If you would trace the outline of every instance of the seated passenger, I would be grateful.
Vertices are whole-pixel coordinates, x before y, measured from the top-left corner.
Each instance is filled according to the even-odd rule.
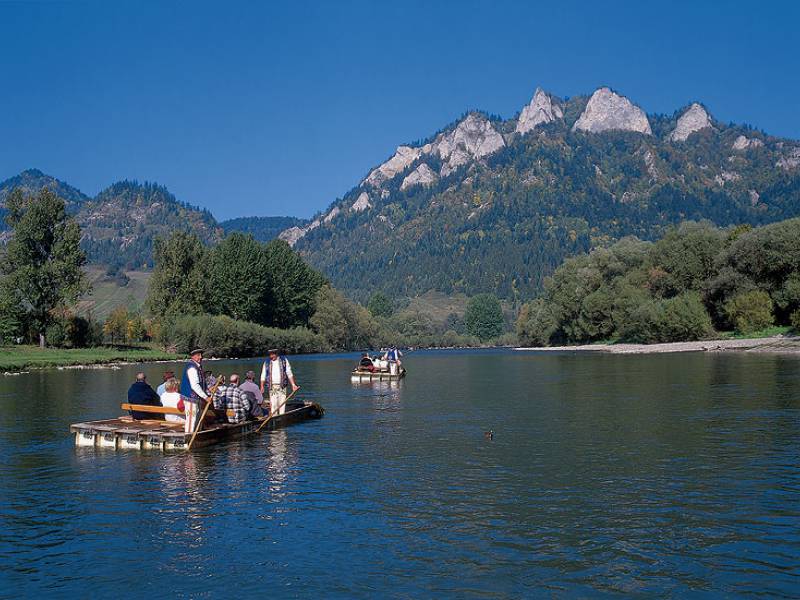
[[[218,411],[223,411],[223,414],[227,414],[227,420],[231,423],[240,423],[246,421],[250,417],[253,406],[249,394],[243,394],[239,387],[239,378],[238,374],[231,374],[228,384],[222,383],[217,389],[214,399],[214,408]]]
[[[177,408],[181,410],[185,410],[185,404],[179,391],[179,382],[173,377],[165,381],[165,392],[160,396],[162,406],[172,408]],[[185,416],[172,414],[168,414],[164,416],[166,421],[178,423],[185,423]]]
[[[156,392],[146,381],[146,376],[143,372],[139,372],[136,377],[136,381],[130,387],[128,391],[128,404],[134,404],[156,406],[161,406],[160,400]],[[130,413],[133,419],[137,420],[152,419],[163,419],[163,415],[155,413],[148,413],[130,410]]]
[[[174,377],[174,371],[169,370],[164,372],[163,376],[163,380],[156,390],[157,395],[160,397],[163,395],[166,390],[166,382],[170,379]]]
[[[242,393],[250,398],[251,406],[251,414],[254,416],[264,416],[267,411],[263,408],[264,400],[263,395],[258,384],[254,382],[255,376],[255,372],[251,370],[246,373],[246,380],[239,386]]]
[[[364,370],[374,372],[375,368],[373,361],[369,356],[368,353],[364,352],[360,360],[359,366],[360,370]]]

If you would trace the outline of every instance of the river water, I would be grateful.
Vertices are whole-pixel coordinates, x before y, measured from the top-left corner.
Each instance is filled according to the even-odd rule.
[[[320,401],[328,411],[324,419],[184,454],[76,449],[68,432],[69,423],[115,416],[128,386],[141,367],[156,384],[165,365],[127,366],[117,370],[53,370],[0,378],[0,597],[205,597],[349,598],[753,595],[796,596],[800,588],[800,357],[711,353],[643,356],[584,355],[502,351],[411,352],[405,359],[410,375],[399,384],[351,384],[348,375],[354,356],[296,356],[292,362],[305,399]],[[257,368],[257,362],[219,361],[208,365],[225,373]]]

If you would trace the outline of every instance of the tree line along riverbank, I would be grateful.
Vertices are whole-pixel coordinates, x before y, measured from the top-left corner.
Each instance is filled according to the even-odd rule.
[[[500,342],[513,343],[509,330],[510,318],[493,295],[478,295],[467,300],[465,313],[451,315],[440,324],[423,311],[414,310],[376,290],[366,307],[346,297],[281,240],[262,243],[245,234],[233,233],[214,246],[205,246],[195,234],[179,231],[154,242],[155,265],[142,309],[119,306],[101,323],[88,314],[77,312],[78,301],[88,288],[85,272],[86,256],[80,245],[81,230],[66,211],[64,201],[46,188],[30,196],[17,189],[8,196],[6,220],[13,233],[0,251],[3,259],[0,283],[6,293],[0,299],[0,346],[7,346],[8,369],[31,364],[67,364],[116,360],[121,347],[150,343],[163,349],[160,355],[149,354],[147,358],[179,355],[198,345],[207,349],[210,356],[241,357],[260,356],[267,347],[278,346],[289,352],[328,352],[371,348],[390,345],[424,347],[493,345]],[[13,346],[39,343],[42,353],[34,355],[29,345],[15,350]],[[92,352],[67,352],[81,349],[96,349]],[[120,360],[127,360],[136,353],[129,352]]]
[[[774,327],[800,330],[800,219],[790,219],[756,228],[745,226],[719,228],[709,223],[685,222],[654,242],[643,241],[633,237],[624,238],[610,246],[566,260],[546,282],[543,293],[521,310],[517,325],[517,331],[521,344],[527,346],[555,346],[607,342],[651,344],[722,338],[721,331],[745,335]]]

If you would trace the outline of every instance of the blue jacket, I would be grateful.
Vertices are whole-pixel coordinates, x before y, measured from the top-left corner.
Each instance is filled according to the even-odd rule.
[[[203,369],[193,361],[189,361],[187,364],[182,377],[180,389],[180,394],[186,398],[195,400],[195,401],[199,399],[198,395],[192,389],[189,380],[189,371],[194,370],[198,371],[198,378],[201,388],[207,393],[207,389],[205,379],[205,375]]]
[[[162,406],[159,397],[149,384],[143,381],[136,381],[130,387],[128,391],[128,403],[155,406]],[[136,411],[130,411],[131,416],[135,419],[139,420],[144,419],[163,419],[162,415],[151,413],[147,413]]]

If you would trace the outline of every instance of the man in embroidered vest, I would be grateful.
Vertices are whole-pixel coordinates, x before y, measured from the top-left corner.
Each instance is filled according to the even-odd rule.
[[[180,393],[184,398],[186,403],[192,405],[186,407],[186,421],[191,424],[193,431],[197,426],[197,422],[202,414],[205,403],[209,398],[208,396],[204,372],[202,367],[203,349],[196,349],[191,351],[191,359],[187,364],[183,374],[180,389]]]
[[[271,415],[284,414],[287,395],[287,386],[291,385],[293,393],[299,389],[295,381],[291,367],[285,356],[279,355],[278,349],[269,349],[269,360],[264,361],[261,374],[261,388],[262,395],[267,390],[269,394]]]

